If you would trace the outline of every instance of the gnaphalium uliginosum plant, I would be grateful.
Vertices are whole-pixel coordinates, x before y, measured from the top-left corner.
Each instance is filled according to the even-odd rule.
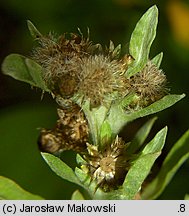
[[[51,33],[45,36],[40,33],[32,23],[28,20],[28,26],[31,34],[39,45],[34,48],[30,59],[14,53],[10,55],[4,60],[2,68],[4,73],[42,89],[43,92],[50,92],[58,104],[58,119],[53,129],[42,129],[39,139],[39,146],[45,160],[57,175],[86,189],[91,199],[154,199],[161,193],[173,175],[172,168],[176,171],[188,156],[188,152],[183,151],[179,158],[172,163],[172,167],[167,167],[166,160],[172,160],[171,156],[178,147],[186,145],[187,133],[180,139],[167,157],[155,179],[150,182],[143,184],[150,172],[155,161],[160,154],[165,142],[168,127],[161,129],[147,145],[145,141],[154,123],[156,118],[150,119],[136,134],[133,140],[127,144],[119,135],[120,130],[127,124],[138,118],[158,112],[171,106],[183,98],[185,94],[179,95],[171,95],[166,85],[166,77],[163,71],[159,69],[163,55],[162,52],[150,60],[149,56],[150,48],[155,37],[158,18],[157,6],[153,6],[144,14],[137,24],[131,36],[128,54],[121,54],[121,45],[115,46],[111,40],[109,47],[104,48],[99,44],[93,44],[89,37],[85,38],[79,30],[79,34],[64,34],[58,37]],[[73,170],[56,156],[66,150],[72,150],[78,153],[76,158],[78,166]],[[78,191],[73,197],[81,196]]]

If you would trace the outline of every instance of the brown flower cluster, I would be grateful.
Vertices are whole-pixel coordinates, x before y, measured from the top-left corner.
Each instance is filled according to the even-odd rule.
[[[50,130],[44,129],[41,130],[41,134],[38,141],[39,148],[41,151],[55,154],[67,150],[72,150],[80,153],[84,153],[86,150],[86,143],[88,140],[88,134],[89,132],[88,125],[84,116],[84,114],[77,105],[73,105],[75,106],[70,107],[70,109],[58,109],[58,113],[59,119],[56,124],[54,128],[55,129]]]
[[[43,77],[48,87],[55,96],[60,96],[66,99],[70,98],[75,94],[77,94],[83,98],[83,100],[89,100],[92,107],[101,105],[102,104],[112,97],[115,97],[115,93],[119,96],[126,95],[127,91],[125,83],[127,82],[125,75],[126,70],[131,57],[118,59],[120,52],[119,45],[116,49],[111,41],[109,49],[102,49],[101,45],[92,43],[88,38],[84,39],[82,35],[72,34],[65,34],[57,38],[51,34],[47,36],[42,36],[38,38],[39,46],[34,49],[33,54],[33,59],[37,61],[44,69]]]
[[[166,87],[166,77],[162,70],[160,70],[150,61],[149,61],[142,71],[136,74],[132,77],[131,77],[129,82],[130,84],[130,88],[139,96],[139,100],[137,101],[137,105],[140,107],[144,107],[158,100],[164,96],[168,91]]]
[[[82,102],[88,100],[92,108],[120,99],[131,93],[135,93],[137,97],[128,107],[129,111],[135,110],[139,108],[147,106],[164,96],[167,92],[166,85],[166,78],[162,70],[160,70],[149,60],[143,70],[128,78],[126,73],[129,65],[135,60],[130,55],[120,56],[120,44],[116,48],[111,41],[109,48],[102,49],[101,45],[92,43],[89,38],[85,38],[81,35],[71,33],[56,37],[52,34],[45,36],[40,35],[37,39],[40,45],[33,50],[33,58],[43,67],[43,77],[48,87],[56,99],[60,106],[58,113],[59,118],[54,128],[50,130],[42,129],[39,141],[39,150],[55,154],[67,150],[72,150],[81,154],[87,163],[82,165],[82,169],[90,175],[91,179],[95,179],[98,187],[100,187],[105,191],[115,189],[122,184],[127,171],[129,162],[125,152],[126,146],[123,140],[118,137],[110,143],[107,143],[103,148],[90,144],[90,133],[87,120],[81,108],[75,102],[75,98],[80,98]]]
[[[78,94],[83,100],[90,100],[91,107],[95,107],[118,98],[125,96],[131,92],[135,92],[139,97],[139,99],[135,106],[146,106],[164,96],[166,92],[165,83],[166,85],[166,78],[163,72],[156,67],[153,63],[149,61],[143,70],[139,72],[130,78],[126,78],[126,72],[129,64],[134,60],[130,55],[126,55],[120,58],[120,53],[121,49],[120,46],[114,47],[113,42],[110,42],[109,48],[103,49],[101,45],[92,43],[89,38],[85,38],[81,35],[70,33],[72,34],[65,34],[59,37],[55,37],[53,34],[38,37],[39,46],[34,49],[33,53],[33,57],[44,69],[43,77],[48,87],[56,97],[59,96],[65,99],[69,99]]]

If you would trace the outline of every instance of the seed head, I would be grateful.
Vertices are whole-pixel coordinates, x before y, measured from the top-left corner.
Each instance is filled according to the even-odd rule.
[[[150,61],[149,61],[142,71],[137,73],[132,77],[130,79],[131,92],[133,89],[139,97],[138,101],[137,102],[139,106],[146,106],[158,100],[164,96],[167,92],[168,90],[166,87],[166,77],[162,70],[160,70]]]
[[[111,144],[106,146],[107,147],[102,150],[98,150],[100,149],[96,146],[89,144],[87,144],[88,155],[85,155],[85,158],[88,163],[87,165],[83,165],[82,168],[83,170],[87,170],[91,177],[91,178],[96,180],[98,187],[100,187],[105,191],[109,191],[109,190],[117,188],[123,181],[127,171],[127,160],[125,157],[125,152],[126,146],[123,140],[122,139],[117,137]]]
[[[72,150],[77,152],[82,153],[86,151],[86,143],[88,140],[88,125],[83,112],[81,111],[79,107],[75,105],[74,107],[67,109],[58,109],[59,120],[57,122],[55,127],[51,130],[42,129],[41,134],[39,138],[38,145],[39,143],[39,149],[44,152],[54,153],[58,153],[63,151],[66,150]]]
[[[163,72],[156,67],[150,60],[142,71],[130,78],[126,78],[125,74],[129,64],[134,60],[131,55],[126,55],[120,58],[121,46],[114,47],[113,42],[110,42],[109,48],[104,49],[98,44],[93,45],[89,38],[84,38],[82,34],[80,35],[71,33],[69,34],[64,34],[59,37],[57,37],[51,33],[47,36],[41,36],[37,39],[40,45],[34,51],[33,57],[44,69],[43,77],[48,87],[56,97],[61,97],[64,99],[69,99],[78,94],[84,100],[90,101],[91,106],[94,107],[111,102],[116,99],[126,96],[130,92],[135,92],[139,98],[130,107],[144,107],[163,97],[166,94],[167,90],[165,86],[166,82],[166,78]]]
[[[80,78],[79,76],[80,83],[79,81],[78,91],[84,98],[89,100],[92,106],[98,106],[108,99],[109,98],[113,97],[113,93],[123,94],[124,93],[125,95],[124,83],[126,79],[122,73],[122,68],[120,62],[115,60],[111,60],[107,57],[103,55],[95,55],[82,59]]]
[[[56,95],[60,95],[65,98],[71,97],[75,93],[77,89],[78,79],[78,75],[80,68],[81,58],[90,54],[87,54],[96,48],[92,45],[88,38],[84,39],[83,37],[72,33],[68,35],[65,34],[59,37],[55,37],[52,33],[47,36],[42,36],[38,38],[38,43],[39,41],[40,46],[34,49],[33,54],[33,58],[43,67],[44,71],[43,77],[46,82],[49,89]]]

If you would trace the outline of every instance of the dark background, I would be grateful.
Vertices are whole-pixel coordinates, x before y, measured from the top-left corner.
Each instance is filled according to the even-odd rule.
[[[30,55],[34,43],[27,29],[26,20],[31,20],[41,32],[47,34],[50,30],[59,34],[66,32],[76,32],[78,26],[85,34],[88,26],[90,30],[90,39],[97,43],[98,42],[108,46],[110,38],[116,45],[121,43],[125,50],[128,50],[130,36],[137,22],[147,9],[154,4],[158,6],[160,14],[156,40],[153,44],[151,51],[151,57],[162,51],[164,52],[164,57],[161,65],[167,76],[169,82],[168,85],[171,89],[171,93],[180,94],[184,92],[188,95],[189,67],[189,1],[179,0],[175,1],[167,0],[162,1],[114,0],[110,1],[106,0],[34,0],[30,1],[24,0],[5,0],[0,2],[0,64],[9,53],[17,53],[28,56]],[[41,101],[41,91],[36,89],[32,90],[30,86],[26,84],[15,80],[0,73],[0,175],[8,177],[15,181],[25,189],[34,193],[42,196],[47,199],[70,199],[71,194],[77,187],[57,177],[48,167],[41,157],[37,147],[37,140],[39,133],[38,129],[43,127],[50,128],[55,124],[56,118],[56,104],[47,93]],[[169,128],[165,149],[162,155],[158,160],[158,164],[160,164],[170,148],[177,140],[188,128],[189,113],[188,110],[188,96],[174,106],[158,114],[158,119],[152,133],[154,134],[167,124]],[[189,192],[189,165],[188,160],[177,173],[163,194],[159,199],[183,199],[184,195]],[[125,140],[129,140],[144,120],[137,120],[122,132],[125,136]],[[74,163],[72,155],[69,153],[64,154],[65,160],[71,164]]]

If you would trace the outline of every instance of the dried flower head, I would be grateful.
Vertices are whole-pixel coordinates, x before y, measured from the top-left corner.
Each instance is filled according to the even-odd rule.
[[[83,112],[81,111],[79,107],[76,105],[69,109],[58,109],[59,120],[58,120],[54,129],[50,130],[42,129],[38,144],[41,151],[46,152],[52,153],[56,153],[61,152],[65,150],[71,150],[82,153],[86,151],[86,143],[88,140],[88,125]]]
[[[112,100],[112,96],[126,95],[127,91],[125,86],[126,80],[125,74],[129,62],[129,58],[126,54],[122,59],[118,58],[121,48],[121,46],[114,47],[113,42],[110,42],[109,49],[102,50],[101,45],[97,44],[93,45],[89,38],[84,38],[82,34],[80,35],[70,33],[72,34],[65,34],[59,37],[57,37],[52,34],[45,36],[40,35],[37,39],[40,45],[34,49],[33,57],[44,69],[43,77],[48,87],[56,97],[60,96],[65,99],[69,99],[77,93],[85,99],[89,100],[92,106],[97,106],[103,103],[108,98]]]
[[[139,98],[129,106],[132,108],[144,107],[150,104],[164,96],[167,90],[165,87],[166,82],[166,78],[163,72],[159,70],[150,60],[146,65],[142,71],[137,73],[132,78],[126,78],[126,73],[128,66],[134,59],[129,55],[125,55],[120,59],[121,46],[114,47],[114,43],[110,41],[109,48],[102,49],[102,47],[98,44],[93,45],[89,38],[90,37],[84,38],[82,34],[81,35],[71,33],[69,34],[63,34],[62,36],[58,37],[52,34],[45,36],[40,35],[37,39],[40,45],[39,47],[35,48],[33,58],[43,67],[44,71],[43,77],[48,87],[56,97],[61,97],[65,100],[70,99],[75,95],[79,95],[84,100],[90,101],[91,106],[94,107],[111,102],[115,99],[126,96],[130,92],[134,91]]]
[[[158,100],[164,96],[167,92],[168,90],[166,87],[166,77],[162,70],[160,70],[150,61],[149,61],[142,71],[134,75],[130,80],[131,90],[134,90],[139,97],[138,101],[137,102],[139,106],[146,106]]]
[[[62,133],[57,130],[52,130],[42,129],[38,140],[38,146],[40,151],[54,154],[59,153],[64,150],[62,146],[64,146],[63,143],[63,138]]]
[[[90,52],[95,48],[89,40],[89,38],[85,39],[81,36],[72,33],[70,34],[65,34],[59,37],[55,37],[52,33],[47,36],[42,36],[37,39],[40,45],[40,46],[35,48],[33,53],[33,57],[44,69],[44,73],[43,75],[49,89],[56,95],[60,95],[66,98],[72,96],[77,89],[78,79],[78,73],[80,69],[80,64],[81,64],[80,60],[83,56],[87,56],[89,52]]]
[[[110,60],[110,58],[106,56],[102,55],[95,55],[82,59],[81,70],[80,77],[79,78],[80,80],[78,88],[78,92],[85,97],[84,98],[84,99],[88,99],[90,102],[92,106],[97,106],[103,103],[107,99],[112,96],[113,96],[113,93],[117,92],[117,93],[122,95],[126,93],[125,84],[126,79],[123,73],[124,69],[121,64],[120,61],[114,60]]]
[[[87,144],[88,155],[85,155],[85,160],[86,160],[88,164],[81,167],[85,172],[86,170],[90,174],[91,178],[96,180],[98,187],[101,187],[104,191],[108,191],[116,188],[120,185],[121,185],[126,174],[127,170],[127,160],[125,157],[125,152],[126,146],[124,142],[121,138],[117,137],[110,145],[106,145],[106,147],[100,150],[98,146],[90,145],[92,144]]]

